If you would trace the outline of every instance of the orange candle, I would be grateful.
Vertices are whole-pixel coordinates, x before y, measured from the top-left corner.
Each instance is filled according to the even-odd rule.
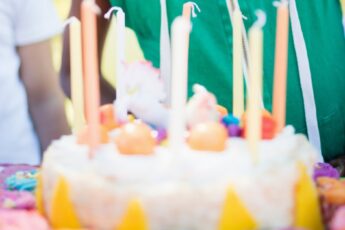
[[[99,79],[98,57],[97,42],[97,20],[96,16],[98,8],[92,0],[86,0],[82,2],[81,9],[82,32],[83,38],[83,53],[84,69],[86,96],[86,110],[88,127],[89,143],[91,154],[94,152],[95,148],[99,145],[100,141],[99,128],[100,130],[100,119],[98,111],[100,104]]]
[[[287,67],[288,49],[289,15],[287,1],[282,1],[278,6],[277,18],[276,39],[275,61],[274,78],[274,85],[273,108],[273,116],[277,123],[276,132],[280,132],[284,127],[285,125],[286,113],[286,89]]]

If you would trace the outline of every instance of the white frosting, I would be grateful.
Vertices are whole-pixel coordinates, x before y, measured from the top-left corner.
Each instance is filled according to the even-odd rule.
[[[73,136],[66,136],[54,142],[45,155],[43,166],[44,196],[46,207],[49,212],[53,189],[59,175],[64,175],[71,185],[71,198],[81,222],[86,227],[98,229],[113,229],[119,222],[130,200],[137,199],[141,201],[152,230],[187,229],[217,229],[223,206],[226,193],[229,186],[233,186],[244,204],[262,228],[277,228],[291,225],[293,216],[294,200],[294,187],[299,174],[296,168],[296,162],[303,162],[311,173],[316,159],[316,153],[303,135],[295,135],[291,128],[287,127],[282,134],[271,140],[261,142],[258,157],[258,162],[253,162],[245,140],[237,138],[228,139],[227,149],[221,153],[192,151],[187,145],[182,153],[172,153],[166,148],[158,146],[153,156],[131,156],[119,154],[113,143],[101,146],[93,159],[88,159],[88,150],[86,146],[77,145]]]

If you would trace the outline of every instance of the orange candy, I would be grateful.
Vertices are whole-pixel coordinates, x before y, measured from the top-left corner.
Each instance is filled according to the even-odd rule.
[[[128,123],[120,128],[120,134],[115,138],[115,142],[120,152],[124,154],[142,154],[146,155],[154,153],[155,144],[156,146],[156,141],[151,132],[151,130],[148,126],[143,123],[139,122],[134,122],[132,123]]]
[[[222,117],[229,115],[228,114],[228,110],[224,107],[220,105],[217,105],[216,108],[219,113],[221,116]]]
[[[116,118],[114,112],[114,108],[112,104],[108,104],[100,107],[100,112],[99,110],[100,116],[100,120],[102,125],[109,131],[114,129],[118,127],[118,125],[116,121]]]
[[[333,178],[324,177],[320,177],[317,179],[317,183],[319,192],[324,198],[328,203],[336,205],[344,205],[345,203],[345,184],[344,184],[340,181]]]
[[[86,128],[80,132],[77,137],[77,143],[80,144],[87,144],[89,143],[89,139],[88,134],[89,130],[88,127],[84,127]],[[109,142],[108,130],[103,126],[101,124],[99,131],[100,138],[100,142],[101,144],[105,144]]]
[[[275,137],[276,123],[272,116],[267,110],[263,110],[262,113],[262,139],[271,139]],[[244,130],[243,134],[244,138],[246,136],[245,131],[246,133],[246,114],[244,114],[243,119],[243,124]]]
[[[223,125],[219,123],[215,122],[207,122],[205,123],[201,123],[194,126],[190,132],[189,138],[188,139],[188,143],[191,148],[195,150],[206,151],[222,151],[225,149],[226,145],[227,137],[228,139],[227,131]]]

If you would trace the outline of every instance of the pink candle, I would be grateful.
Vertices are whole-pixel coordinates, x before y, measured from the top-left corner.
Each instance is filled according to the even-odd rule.
[[[82,30],[83,40],[83,53],[84,69],[86,96],[86,112],[87,116],[89,144],[91,153],[92,154],[97,146],[99,145],[100,141],[99,128],[100,130],[100,120],[98,111],[100,104],[99,79],[98,57],[97,42],[97,20],[96,15],[98,7],[95,5],[94,1],[90,0],[90,1],[87,0],[82,2],[81,11]]]
[[[287,3],[287,1],[282,0],[278,5],[277,21],[276,36],[275,64],[274,75],[274,85],[273,108],[273,116],[277,123],[277,127],[276,132],[280,132],[284,128],[285,124],[286,114],[286,87],[287,69],[288,47],[288,41],[289,19],[289,13]]]

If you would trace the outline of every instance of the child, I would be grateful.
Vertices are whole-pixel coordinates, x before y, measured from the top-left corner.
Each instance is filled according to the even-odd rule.
[[[303,42],[295,38],[290,28],[288,68],[287,105],[287,123],[293,125],[298,133],[308,134],[307,122],[310,118],[308,109],[311,105],[304,97],[300,79],[306,76],[300,76],[301,68],[307,67],[298,64],[301,49],[296,49],[296,44],[300,45],[305,42],[310,65],[311,78],[314,97],[311,97],[316,107],[315,122],[318,129],[317,138],[321,139],[321,148],[324,158],[328,161],[339,157],[345,154],[345,66],[341,63],[345,58],[345,42],[342,27],[340,2],[335,0],[329,1],[305,0],[297,2],[297,13],[300,22],[290,24],[295,28],[302,27]],[[226,0],[194,0],[202,10],[197,19],[193,19],[193,30],[191,34],[189,57],[189,94],[193,84],[198,83],[203,85],[217,96],[219,104],[223,105],[231,109],[232,93],[232,28]],[[170,26],[175,17],[181,14],[184,1],[151,0],[142,1],[111,0],[112,4],[123,8],[126,14],[127,25],[135,31],[146,59],[152,61],[155,67],[159,67],[160,57],[160,36],[162,3],[166,3],[168,23]],[[272,96],[276,18],[276,8],[272,5],[273,1],[259,1],[239,0],[241,11],[246,18],[244,22],[247,30],[256,21],[255,10],[262,9],[267,13],[267,23],[264,28],[264,92],[263,96],[265,108],[271,111],[272,107]],[[107,25],[105,20],[100,18],[100,48],[103,44]],[[73,1],[71,15],[78,15],[81,0]],[[67,58],[62,68],[62,81],[68,82]],[[103,13],[111,6],[104,1],[99,0],[98,4],[102,7]],[[110,102],[112,98],[108,91],[102,91],[103,100]],[[291,16],[296,20],[296,13]],[[69,48],[67,41],[65,47]]]
[[[49,39],[61,31],[61,27],[51,0],[2,0],[0,4],[0,23],[1,27],[0,34],[0,107],[0,163],[39,165],[40,161],[40,154],[50,144],[51,140],[57,138],[67,132],[68,128],[64,113],[63,95],[58,83],[58,79],[54,71],[52,63]]]

